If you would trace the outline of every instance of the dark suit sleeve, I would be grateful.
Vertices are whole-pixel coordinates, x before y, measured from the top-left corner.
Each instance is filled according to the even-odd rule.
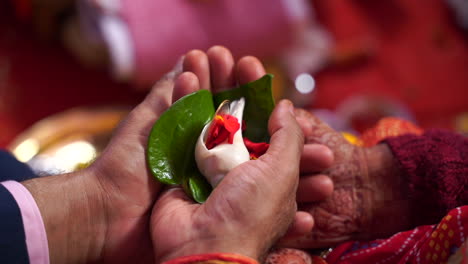
[[[0,181],[12,180],[20,182],[36,177],[35,175],[29,166],[19,161],[8,152],[6,151],[0,150]]]
[[[29,263],[29,260],[23,223],[20,209],[15,199],[5,187],[0,184],[0,263]],[[0,150],[0,182],[8,180],[22,181],[36,177],[32,171],[27,165],[20,162],[13,157],[10,153]]]
[[[0,184],[0,257],[0,263],[29,263],[28,251],[27,251],[25,234],[20,210],[14,198],[4,186]]]

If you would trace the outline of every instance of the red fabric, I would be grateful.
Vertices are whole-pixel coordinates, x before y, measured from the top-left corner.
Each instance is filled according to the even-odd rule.
[[[28,27],[15,22],[13,10],[9,6],[10,1],[0,1],[0,147],[6,147],[19,134],[37,121],[52,115],[75,107],[118,106],[134,106],[144,98],[145,94],[137,92],[127,85],[118,84],[111,80],[108,72],[88,69],[80,65],[60,46],[60,42],[49,42],[41,41]]]
[[[391,99],[406,105],[414,115],[419,124],[424,128],[434,127],[453,128],[456,116],[462,112],[468,112],[468,62],[468,47],[465,33],[456,26],[453,14],[447,7],[446,0],[411,1],[405,0],[380,1],[370,0],[328,0],[324,1],[314,0],[315,10],[319,21],[332,35],[338,46],[345,46],[358,51],[363,49],[367,50],[368,57],[342,65],[334,65],[315,75],[317,83],[316,95],[310,105],[316,108],[334,109],[347,98],[357,95],[374,96]]]
[[[410,194],[418,206],[415,210],[414,215],[418,217],[415,224],[431,224],[437,221],[451,209],[459,206],[468,204],[468,139],[461,135],[446,131],[440,130],[429,130],[421,136],[411,135],[404,135],[399,137],[389,138],[386,141],[394,155],[406,178],[410,189]]]
[[[405,134],[412,134],[419,135],[423,133],[423,130],[415,125],[408,121],[392,117],[388,117],[380,120],[378,122],[374,127],[366,131],[362,134],[360,138],[363,143],[363,147],[369,147],[374,145],[388,137],[397,136]]]
[[[468,111],[467,89],[468,79],[468,47],[464,33],[456,27],[451,12],[446,8],[444,0],[411,1],[404,0],[386,1],[360,0],[334,0],[320,1],[314,0],[315,12],[319,21],[330,33],[339,46],[361,49],[368,47],[370,51],[368,58],[350,64],[329,67],[316,75],[317,93],[310,103],[313,107],[334,109],[347,98],[356,94],[389,96],[408,106],[423,127],[452,127],[455,116],[464,111]],[[105,72],[98,72],[85,69],[74,61],[58,44],[40,42],[32,32],[15,24],[13,13],[6,4],[13,1],[0,1],[0,67],[5,75],[1,76],[0,92],[2,99],[0,106],[0,120],[2,131],[0,135],[0,146],[6,146],[15,136],[38,120],[69,108],[84,105],[98,105],[119,104],[134,105],[142,100],[144,93],[133,92],[127,85],[118,85],[110,81]]]
[[[438,225],[422,226],[409,231],[398,233],[387,239],[383,239],[366,242],[361,242],[355,241],[344,243],[335,248],[326,258],[328,264],[332,264],[373,263],[371,264],[385,263],[390,264],[419,263],[423,264],[428,263],[443,263],[447,261],[449,257],[455,253],[461,245],[465,242],[468,230],[468,206],[464,206],[452,210],[442,219]]]

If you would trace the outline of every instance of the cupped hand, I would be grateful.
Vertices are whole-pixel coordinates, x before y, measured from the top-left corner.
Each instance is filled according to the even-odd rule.
[[[240,165],[230,171],[213,191],[204,204],[196,204],[179,188],[173,188],[166,191],[156,203],[153,212],[151,222],[151,230],[154,246],[155,256],[158,261],[163,261],[182,256],[205,253],[236,253],[256,259],[261,259],[278,238],[285,233],[289,226],[293,222],[296,211],[295,194],[299,176],[299,164],[300,156],[303,145],[303,137],[301,131],[294,118],[292,104],[288,101],[282,101],[277,106],[270,119],[269,128],[271,135],[271,144],[267,152],[257,160],[251,160]]]
[[[207,53],[197,50],[190,51],[182,57],[174,69],[157,82],[143,102],[138,105],[119,126],[107,148],[91,167],[87,170],[96,180],[96,185],[100,190],[100,212],[96,219],[105,218],[103,225],[105,230],[100,229],[95,248],[100,260],[104,262],[123,263],[148,263],[154,258],[149,229],[149,221],[152,207],[162,187],[149,172],[146,162],[146,150],[148,137],[152,126],[162,113],[174,102],[185,95],[200,89],[209,89],[213,87],[233,87],[236,81],[243,83],[257,79],[265,73],[263,67],[259,61],[252,57],[246,57],[239,61],[235,70],[231,53],[227,49],[220,47],[213,47]]]
[[[95,219],[105,218],[103,225],[105,230],[100,229],[95,248],[100,260],[104,262],[123,263],[149,263],[153,258],[153,251],[149,229],[149,223],[152,207],[162,187],[149,172],[146,162],[146,150],[148,137],[152,126],[162,113],[175,101],[181,97],[201,88],[209,89],[212,85],[218,87],[232,87],[234,80],[233,61],[225,60],[226,54],[231,55],[224,48],[214,47],[206,54],[197,50],[189,52],[181,59],[174,69],[157,82],[143,102],[138,105],[119,126],[107,148],[91,167],[87,170],[95,179],[101,194],[99,212]],[[238,63],[239,81],[251,80],[263,73],[263,68],[254,58],[246,58]],[[253,66],[246,73],[243,65],[251,65],[254,60]],[[216,71],[209,75],[210,69],[215,67]]]
[[[108,263],[149,263],[154,259],[149,229],[149,223],[152,206],[162,186],[150,175],[146,162],[146,146],[151,127],[163,112],[171,105],[174,87],[191,85],[177,76],[182,71],[180,66],[157,83],[144,101],[137,106],[118,127],[110,142],[104,151],[89,168],[68,174],[37,178],[23,183],[32,194],[41,212],[47,235],[51,263]]]
[[[89,169],[95,174],[103,202],[102,213],[107,222],[105,232],[103,232],[102,245],[100,253],[101,262],[122,263],[150,263],[153,259],[152,245],[149,233],[149,221],[152,207],[161,189],[161,185],[150,173],[146,161],[146,152],[148,137],[153,124],[167,108],[171,106],[175,86],[184,86],[191,85],[178,77],[182,71],[182,58],[174,68],[174,69],[157,82],[144,100],[130,112],[124,121],[120,124],[107,147],[100,157],[95,161]]]
[[[151,220],[151,231],[156,259],[162,261],[185,255],[219,252],[236,253],[259,259],[280,235],[284,234],[295,218],[296,209],[295,194],[298,181],[300,156],[303,145],[303,134],[294,118],[292,104],[288,101],[282,101],[275,109],[269,121],[269,131],[271,135],[271,144],[268,152],[258,159],[245,162],[229,172],[215,189],[204,204],[197,204],[187,197],[180,188],[172,188],[165,192],[155,204]],[[230,52],[223,47],[214,47],[207,52],[193,51],[185,57],[184,69],[191,71],[182,74],[179,78],[191,79],[194,86],[182,88],[186,92],[192,92],[201,89],[211,89],[216,91],[258,79],[265,74],[264,68],[256,58],[244,57],[235,64]]]

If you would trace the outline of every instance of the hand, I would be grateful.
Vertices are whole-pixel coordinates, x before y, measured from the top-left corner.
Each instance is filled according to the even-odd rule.
[[[316,223],[313,230],[309,235],[287,239],[282,241],[283,245],[293,247],[320,247],[331,246],[350,239],[363,239],[386,235],[405,229],[409,224],[409,205],[406,188],[390,151],[384,143],[371,148],[361,148],[348,143],[342,136],[310,113],[301,109],[296,109],[296,118],[301,126],[306,139],[306,144],[322,144],[328,146],[334,154],[334,162],[331,167],[322,172],[323,175],[328,175],[333,182],[333,191],[331,196],[320,202],[311,203],[310,197],[298,195],[299,208],[312,214]],[[314,188],[311,184],[298,188],[305,192]],[[307,177],[300,182],[307,182]]]
[[[332,194],[334,186],[332,181],[329,176],[325,175],[323,171],[330,168],[334,162],[334,153],[326,144],[319,144],[324,142],[313,141],[309,139],[305,143],[303,152],[301,158],[300,166],[301,178],[297,193],[297,200],[303,202],[316,202],[321,201],[328,197]],[[302,115],[299,115],[295,118],[300,125],[304,133],[310,134],[312,130],[307,127],[307,122],[304,123],[304,119]],[[304,110],[300,109],[296,109],[296,112],[303,113]]]
[[[162,186],[148,172],[145,155],[148,135],[153,124],[171,104],[174,85],[179,93],[175,96],[182,96],[183,89],[178,87],[190,87],[190,80],[178,76],[182,68],[181,64],[156,84],[143,102],[136,107],[120,125],[106,149],[98,159],[87,169],[69,174],[38,178],[23,183],[35,198],[44,221],[48,239],[51,263],[107,262],[114,263],[149,263],[154,259],[149,229],[149,221],[152,207]]]
[[[217,252],[236,253],[258,259],[262,257],[280,235],[284,234],[293,220],[296,210],[295,193],[298,181],[300,155],[303,144],[303,135],[293,116],[293,107],[289,101],[281,101],[275,109],[269,121],[269,131],[271,135],[271,144],[269,150],[257,160],[245,162],[229,172],[215,189],[204,204],[196,204],[179,188],[168,189],[155,204],[151,220],[151,233],[153,241],[155,257],[159,262],[186,255]],[[241,84],[260,78],[265,72],[259,61],[252,57],[241,58],[235,69],[232,55],[225,48],[214,47],[206,53],[195,51],[186,55],[186,69],[192,70],[181,75],[193,79],[194,86],[192,91],[204,88],[231,87],[235,84],[235,75]]]
[[[323,173],[324,170],[330,168],[334,161],[334,156],[332,151],[325,145],[310,141],[305,143],[301,157],[300,166],[300,179],[297,194],[297,201],[302,203],[307,202],[317,202],[322,201],[331,195],[333,191],[333,182],[330,177],[329,177]],[[302,211],[297,214],[293,225],[288,232],[282,239],[282,241],[287,241],[299,238],[308,233],[314,227],[314,219],[308,212]],[[303,121],[301,116],[297,116],[296,119],[299,124]],[[303,132],[309,132],[302,124]]]

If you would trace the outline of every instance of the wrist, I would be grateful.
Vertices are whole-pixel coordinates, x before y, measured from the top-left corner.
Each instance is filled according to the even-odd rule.
[[[367,162],[370,183],[374,191],[372,197],[372,214],[370,226],[370,233],[372,237],[382,236],[386,236],[406,229],[410,227],[411,219],[411,202],[408,196],[408,187],[401,172],[392,152],[386,144],[378,144],[372,147],[364,149]]]
[[[96,181],[96,178],[92,169],[87,169],[78,172],[67,174],[37,178],[23,182],[22,183],[29,191],[34,198],[40,211],[45,226],[49,248],[50,259],[51,263],[67,263],[88,262],[98,260],[104,239],[107,225],[103,201],[100,186]]]
[[[245,256],[231,253],[208,253],[206,254],[202,254],[192,255],[184,257],[180,257],[164,262],[164,264],[178,264],[201,263],[220,263],[220,264],[224,263],[229,264],[229,263],[248,264],[259,264],[258,261]]]
[[[248,239],[241,241],[244,243],[237,243],[230,241],[224,237],[220,237],[219,239],[212,239],[191,241],[181,246],[170,252],[166,252],[159,256],[156,256],[157,262],[161,263],[172,260],[177,258],[195,255],[219,253],[231,254],[235,254],[240,255],[259,261],[263,259],[265,254],[267,253],[266,250],[259,249],[256,242]]]

